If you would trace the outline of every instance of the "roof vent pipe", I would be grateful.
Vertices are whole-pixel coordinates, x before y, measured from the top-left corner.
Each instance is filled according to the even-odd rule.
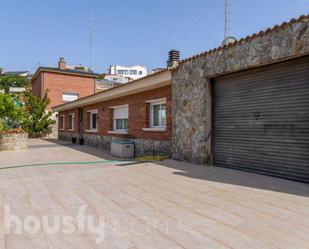
[[[175,49],[169,51],[169,57],[167,63],[167,67],[173,67],[179,63],[180,59],[180,52],[177,50],[173,50]]]

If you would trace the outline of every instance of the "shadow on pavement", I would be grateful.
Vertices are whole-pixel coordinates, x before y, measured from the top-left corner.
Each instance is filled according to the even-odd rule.
[[[285,193],[307,197],[309,197],[309,184],[292,181],[279,178],[231,169],[221,167],[197,165],[186,162],[171,160],[166,160],[164,161],[156,161],[155,164],[162,166],[171,168],[175,170],[173,173],[175,175],[216,182],[241,186]],[[43,139],[54,144],[42,145],[45,146],[60,146],[58,145],[68,146],[72,149],[107,160],[118,160],[120,159],[110,155],[109,151],[98,148],[86,146],[76,145],[69,142],[56,140],[57,139]],[[118,166],[128,166],[136,163],[130,163]]]
[[[263,175],[225,168],[213,166],[194,165],[194,164],[171,160],[166,160],[164,161],[156,162],[158,165],[175,169],[173,173],[175,175],[187,177],[209,181],[242,186],[253,188],[278,192],[286,193],[305,197],[309,197],[309,184],[293,181],[282,179],[280,178]]]
[[[92,147],[85,145],[73,144],[70,142],[57,140],[57,139],[44,138],[44,140],[53,143],[53,144],[44,145],[47,147],[50,146],[50,147],[54,146],[56,147],[60,145],[63,146],[70,147],[70,148],[78,151],[84,153],[103,159],[110,160],[119,160],[121,159],[113,156],[112,156],[108,150],[105,150],[100,148]]]

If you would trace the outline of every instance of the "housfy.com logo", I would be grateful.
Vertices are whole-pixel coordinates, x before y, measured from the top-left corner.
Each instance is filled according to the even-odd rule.
[[[51,216],[43,215],[42,217],[38,217],[34,215],[27,216],[23,219],[11,213],[10,205],[5,205],[4,210],[4,229],[5,234],[12,234],[10,233],[20,234],[24,233],[35,234],[39,233],[41,231],[48,234],[54,234],[58,232],[61,232],[65,234],[81,233],[85,233],[87,231],[96,235],[96,243],[100,243],[104,240],[105,234],[105,216],[99,216],[94,217],[90,215],[85,215],[87,208],[87,204],[80,207],[76,216],[75,217],[67,215],[62,216],[58,215]]]

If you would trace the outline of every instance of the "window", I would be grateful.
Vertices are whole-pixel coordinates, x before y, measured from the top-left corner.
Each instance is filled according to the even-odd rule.
[[[130,75],[136,75],[137,74],[137,70],[130,70]]]
[[[141,71],[138,72],[140,76],[141,75],[144,73]]]
[[[128,128],[128,119],[126,118],[122,118],[124,119],[116,119],[115,122],[115,130],[122,130],[126,131]]]
[[[75,100],[79,98],[79,94],[77,93],[63,93],[62,96],[62,100],[65,102],[70,102]]]
[[[92,110],[87,112],[88,127],[88,131],[97,131],[98,125],[98,111],[96,110]]]
[[[65,115],[60,115],[59,118],[59,128],[60,130],[64,130],[65,128]]]
[[[150,127],[153,128],[165,128],[166,126],[166,102],[164,101],[160,102],[154,102],[150,104]]]
[[[128,129],[128,105],[123,106],[115,107],[113,109],[113,130],[118,131],[127,131]]]
[[[69,130],[74,130],[75,129],[74,125],[75,127],[75,114],[74,113],[70,113],[69,116]]]
[[[130,73],[129,72],[128,70],[117,70],[117,74],[122,74],[126,75]]]

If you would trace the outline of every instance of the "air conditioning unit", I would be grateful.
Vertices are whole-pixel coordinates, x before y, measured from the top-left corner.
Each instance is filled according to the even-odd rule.
[[[134,156],[134,143],[129,141],[112,141],[111,144],[111,155],[122,158],[133,158]]]

